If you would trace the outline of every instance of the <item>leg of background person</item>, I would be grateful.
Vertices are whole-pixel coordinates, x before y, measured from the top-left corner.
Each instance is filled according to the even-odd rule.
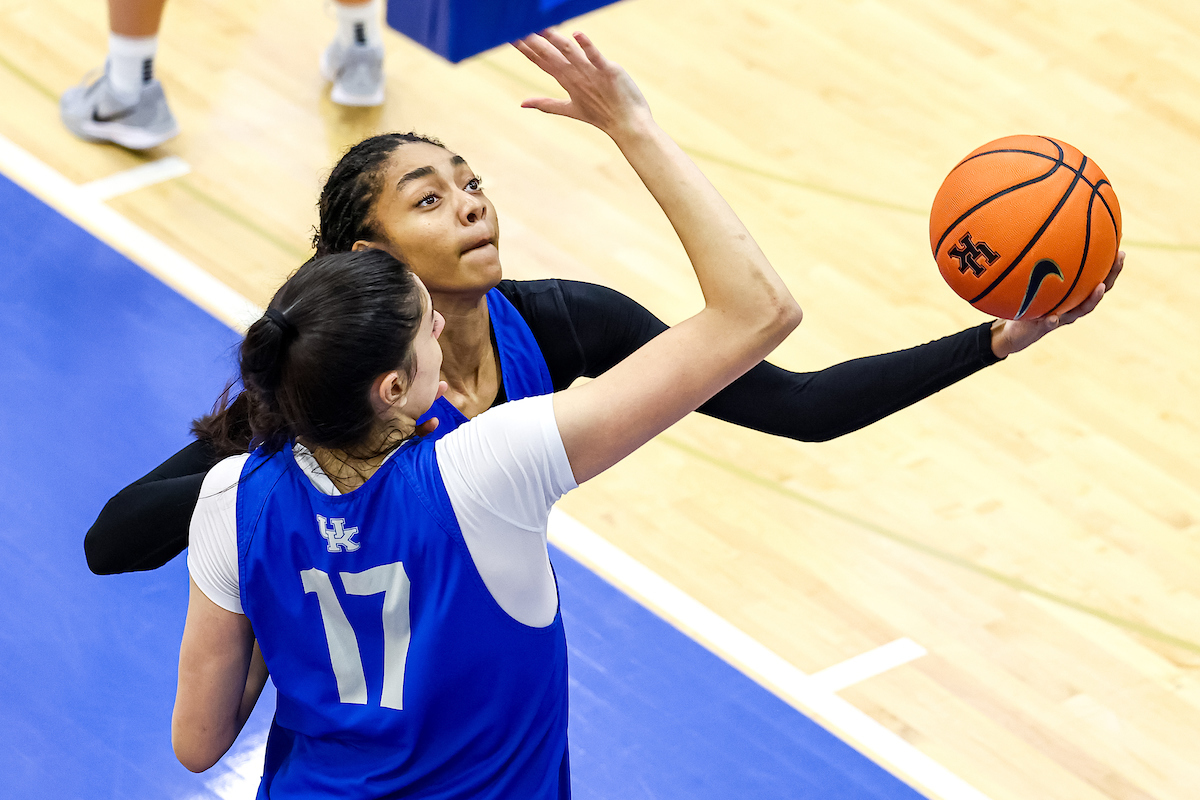
[[[153,79],[153,61],[156,54],[158,33],[166,0],[109,0],[110,31],[108,61],[108,73],[117,97],[126,100],[130,106],[136,101],[143,87]]]
[[[166,0],[109,0],[110,31],[108,55],[103,75],[89,85],[86,80],[64,93],[60,101],[60,112],[65,125],[78,136],[87,140],[112,142],[131,149],[150,149],[178,134],[178,126],[168,106],[160,83],[154,78],[154,60],[157,50],[157,37]]]
[[[323,53],[321,60],[321,70],[324,78],[333,83],[331,98],[335,103],[348,106],[377,106],[384,102],[384,89],[382,31],[382,0],[338,0],[335,4],[339,28],[333,40]]]

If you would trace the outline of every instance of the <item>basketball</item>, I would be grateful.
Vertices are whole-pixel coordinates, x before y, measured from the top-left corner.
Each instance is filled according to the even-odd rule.
[[[1066,312],[1082,302],[1110,272],[1121,239],[1121,213],[1113,187],[1097,164],[1069,144],[1044,136],[1018,135],[995,140],[968,154],[949,174],[935,196],[930,217],[930,243],[942,277],[959,296],[984,313],[1006,319],[1034,318]]]

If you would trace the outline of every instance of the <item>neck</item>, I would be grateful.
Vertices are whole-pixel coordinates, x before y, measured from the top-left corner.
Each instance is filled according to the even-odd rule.
[[[322,470],[340,492],[348,493],[360,487],[373,476],[394,449],[412,433],[413,426],[410,422],[405,432],[392,427],[371,438],[372,442],[361,451],[375,454],[366,457],[353,455],[347,451],[336,449],[315,447],[305,444]]]
[[[467,416],[472,416],[489,407],[499,387],[499,371],[491,336],[491,327],[486,298],[478,295],[469,297],[437,293],[432,295],[434,306],[447,321],[439,339],[443,356],[440,377],[448,383],[447,399]]]

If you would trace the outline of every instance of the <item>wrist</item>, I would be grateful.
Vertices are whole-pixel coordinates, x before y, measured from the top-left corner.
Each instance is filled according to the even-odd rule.
[[[613,126],[611,130],[606,131],[616,144],[623,151],[653,142],[662,132],[650,113],[648,109],[631,114],[628,118]]]
[[[1012,352],[1011,344],[1005,335],[1007,328],[1008,321],[1003,319],[996,319],[991,324],[990,337],[991,349],[996,358],[1003,360]]]

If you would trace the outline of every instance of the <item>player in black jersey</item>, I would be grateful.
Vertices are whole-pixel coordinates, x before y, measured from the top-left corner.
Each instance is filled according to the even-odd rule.
[[[480,192],[481,203],[469,213],[496,216],[474,172],[456,156],[458,187],[449,187],[427,165],[431,153],[446,152],[440,142],[417,134],[376,135],[352,147],[335,166],[320,196],[320,228],[313,242],[319,255],[375,246],[406,262],[428,287],[435,306],[445,317],[443,377],[451,387],[446,396],[468,419],[504,400],[484,295],[495,286],[513,304],[529,326],[543,354],[555,389],[562,390],[578,377],[600,375],[668,327],[632,299],[605,287],[569,280],[501,281],[498,225],[493,236],[462,249],[447,232],[454,223],[440,198],[452,188]],[[1061,324],[1069,324],[1094,309],[1121,269],[1122,253],[1105,282],[1079,307],[1059,317],[1015,322],[997,320],[906,350],[853,360],[813,373],[792,373],[764,361],[700,408],[700,412],[745,427],[801,441],[824,441],[857,430],[912,404],[1032,344]],[[229,433],[199,430],[197,440],[109,500],[87,535],[84,546],[90,569],[100,575],[158,568],[187,547],[189,525],[205,473],[230,451],[212,446],[213,433]]]

